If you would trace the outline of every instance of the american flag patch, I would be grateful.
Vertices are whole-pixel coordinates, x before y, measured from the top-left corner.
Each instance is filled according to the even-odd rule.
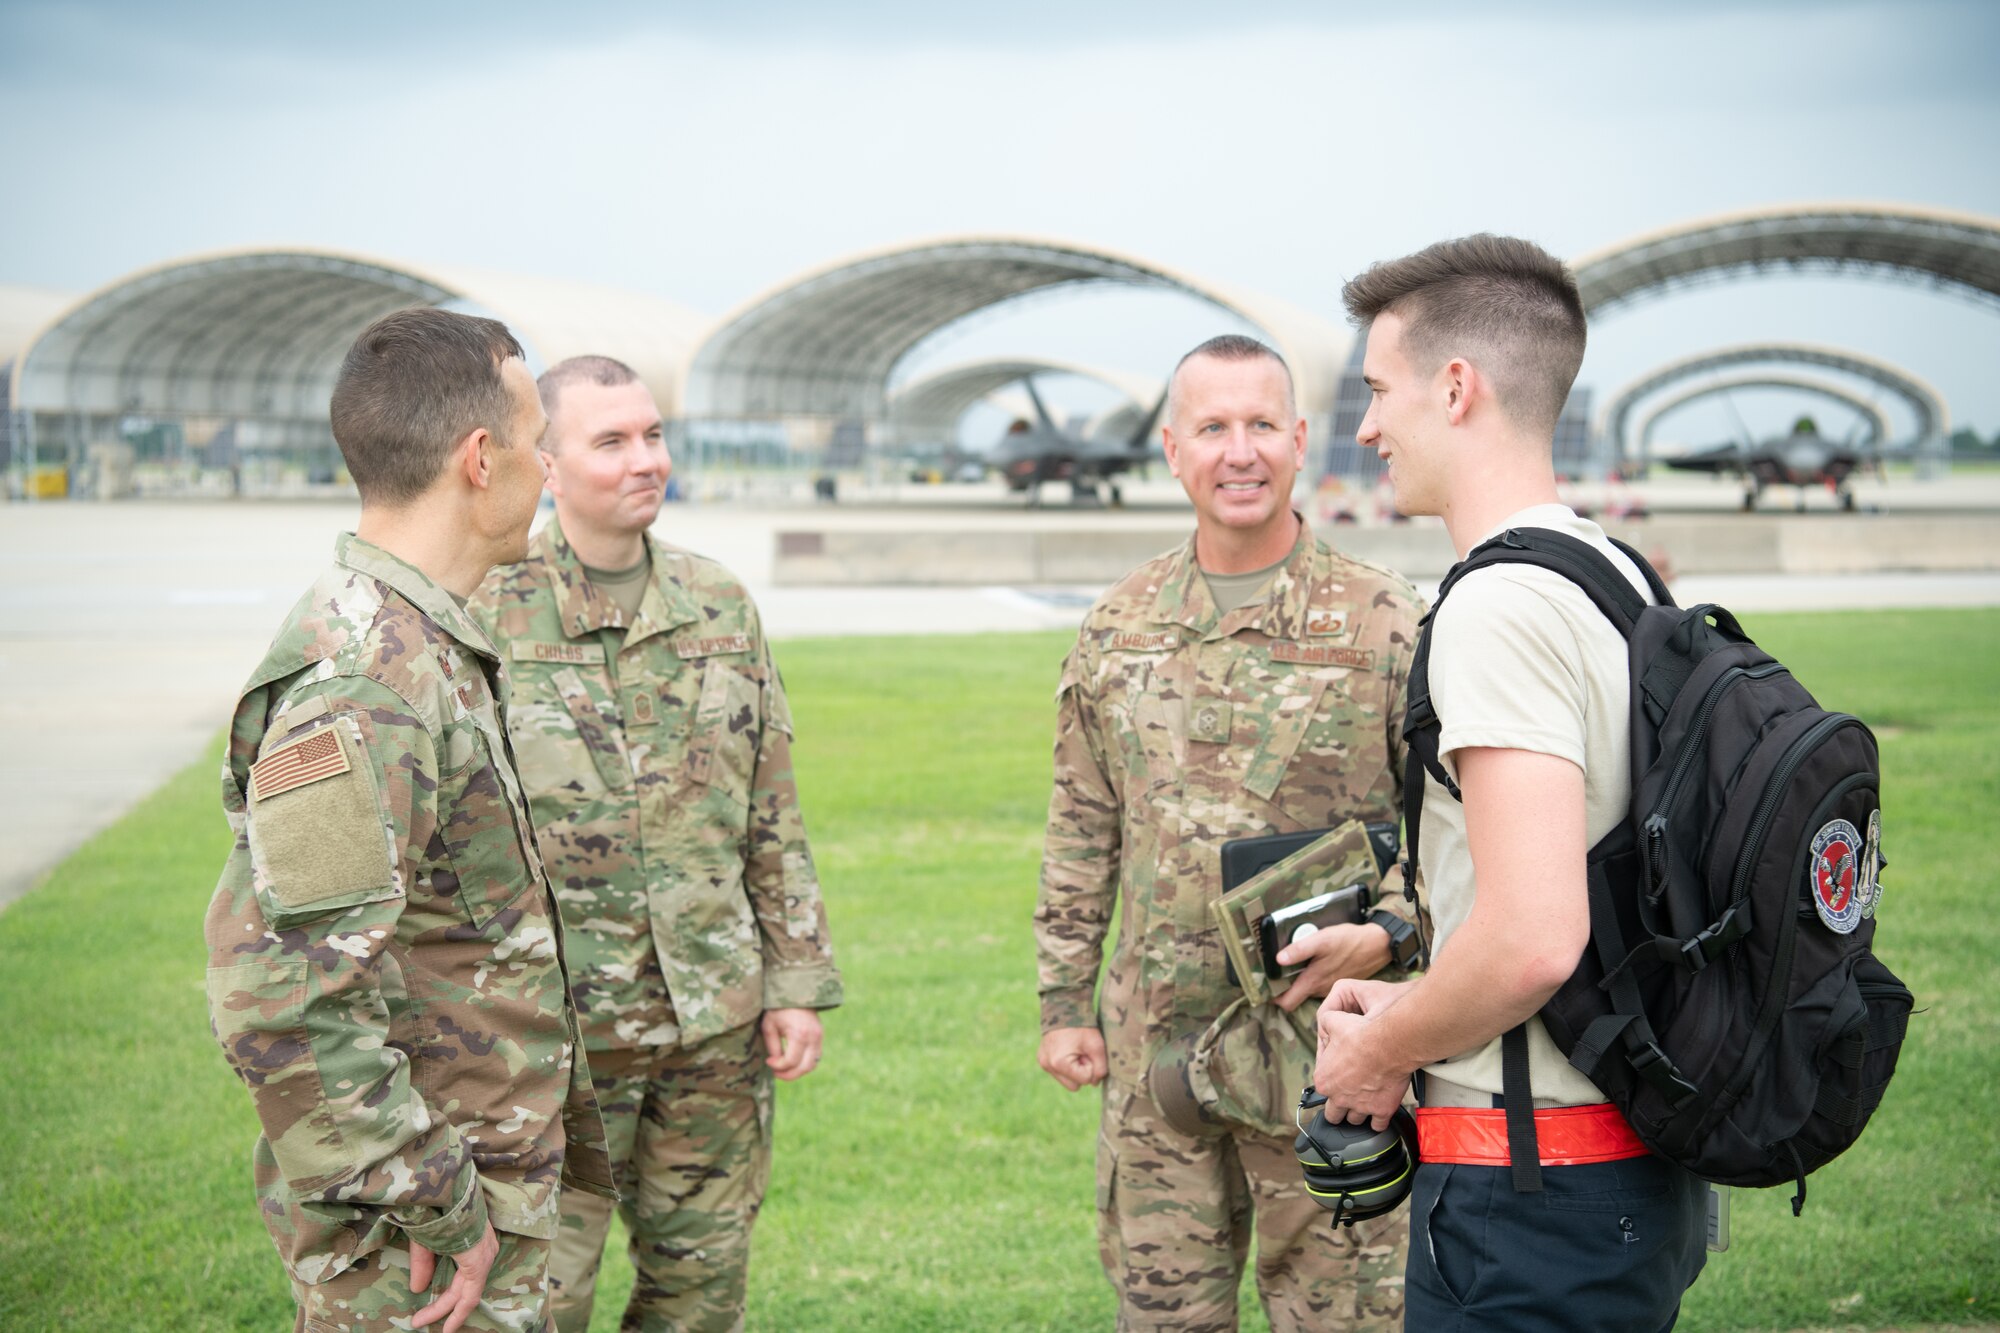
[[[250,769],[251,801],[259,801],[313,782],[350,771],[351,764],[333,727],[323,727],[298,740],[289,742],[253,764]]]

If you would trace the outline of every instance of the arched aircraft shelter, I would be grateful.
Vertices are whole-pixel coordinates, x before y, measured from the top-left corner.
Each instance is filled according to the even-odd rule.
[[[47,289],[0,283],[0,475],[12,471],[14,451],[15,416],[11,409],[12,364],[18,354],[40,330],[74,302],[75,295]]]
[[[1914,454],[1936,453],[1950,429],[1949,410],[1936,389],[1909,372],[1858,352],[1798,343],[1763,343],[1725,347],[1667,363],[1624,387],[1606,403],[1601,435],[1618,458],[1646,462],[1631,446],[1639,442],[1631,430],[1639,404],[1672,386],[1722,370],[1751,365],[1813,366],[1846,374],[1874,383],[1903,401],[1917,424],[1908,446]]]
[[[1342,369],[1351,336],[1334,322],[1277,299],[1216,283],[1126,253],[1046,238],[976,234],[885,247],[822,265],[772,289],[717,323],[659,298],[578,284],[422,266],[305,247],[188,257],[128,276],[57,313],[46,307],[25,321],[41,331],[20,345],[11,371],[0,371],[0,441],[18,477],[39,462],[74,471],[96,445],[171,438],[182,455],[234,459],[302,451],[331,457],[324,410],[339,357],[356,332],[377,315],[410,304],[443,304],[502,317],[542,363],[585,350],[627,359],[653,389],[666,415],[727,432],[770,432],[820,448],[842,437],[859,448],[871,437],[903,438],[905,420],[933,429],[950,396],[893,406],[891,390],[907,357],[943,328],[1033,294],[1093,283],[1171,291],[1209,304],[1261,332],[1293,365],[1301,409],[1324,448],[1337,396],[1346,403]],[[1757,209],[1680,223],[1579,258],[1573,266],[1593,318],[1681,288],[1775,272],[1861,273],[1923,284],[2000,310],[2000,219],[1903,205],[1823,203]],[[1925,421],[1916,449],[1919,460],[1941,459],[1948,420],[1936,391],[1900,371],[1901,395]],[[1589,446],[1614,456],[1629,444],[1626,402],[1611,436]],[[0,336],[19,304],[0,289]],[[1588,413],[1576,399],[1579,436]]]
[[[1681,391],[1649,408],[1637,426],[1638,458],[1649,461],[1653,454],[1652,446],[1660,422],[1678,409],[1709,398],[1741,390],[1782,389],[1826,399],[1858,414],[1867,428],[1859,443],[1870,446],[1888,441],[1890,428],[1887,416],[1875,400],[1834,381],[1772,370],[1714,378]]]
[[[667,416],[677,413],[685,361],[709,320],[671,303],[625,291],[518,276],[421,267],[342,253],[294,249],[238,252],[179,260],[126,277],[75,304],[39,334],[16,362],[11,378],[13,418],[24,440],[16,458],[77,467],[92,447],[131,439],[136,421],[173,439],[186,456],[202,453],[226,467],[260,451],[319,460],[307,466],[330,476],[334,460],[326,410],[338,365],[355,336],[379,315],[415,305],[450,305],[503,319],[540,365],[583,352],[605,353],[630,363],[654,392]]]
[[[1593,321],[1644,300],[1686,289],[1778,273],[1852,274],[1925,287],[2000,311],[2000,219],[1948,210],[1882,203],[1814,202],[1751,209],[1694,219],[1640,235],[1571,261],[1584,303]],[[1940,467],[1949,426],[1936,392],[1925,385],[1917,394],[1933,404],[1936,427],[1914,444],[1921,476]],[[1607,464],[1627,455],[1623,425],[1597,442]]]
[[[807,425],[822,437],[840,430],[879,431],[891,417],[889,386],[901,358],[938,330],[1008,301],[1072,284],[1107,283],[1174,291],[1216,306],[1261,331],[1292,365],[1302,413],[1314,418],[1328,411],[1349,335],[1332,323],[1281,301],[1192,277],[1149,261],[1099,248],[1046,239],[980,235],[920,242],[866,253],[813,270],[751,301],[723,320],[695,355],[688,377],[687,410],[691,431],[706,423],[781,421]]]
[[[1595,317],[1643,298],[1759,272],[1856,272],[1931,286],[2000,309],[2000,219],[1943,210],[1886,204],[1813,203],[1741,211],[1688,221],[1635,237],[1572,261],[1586,309]]]

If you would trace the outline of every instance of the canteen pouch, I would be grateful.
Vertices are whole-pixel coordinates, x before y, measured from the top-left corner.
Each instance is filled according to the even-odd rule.
[[[1257,1006],[1269,1003],[1277,992],[1264,970],[1260,928],[1265,918],[1275,911],[1360,882],[1369,888],[1358,914],[1364,918],[1382,878],[1365,823],[1350,819],[1314,842],[1218,898],[1210,906],[1233,974],[1246,999]],[[1285,1096],[1281,1106],[1290,1107],[1296,1096]]]

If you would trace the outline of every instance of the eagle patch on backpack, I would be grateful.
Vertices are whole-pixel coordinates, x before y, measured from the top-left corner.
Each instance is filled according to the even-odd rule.
[[[1593,545],[1550,529],[1517,528],[1477,547],[1446,577],[1430,616],[1465,574],[1496,563],[1533,563],[1578,585],[1629,642],[1633,788],[1629,814],[1588,852],[1590,940],[1575,971],[1538,1014],[1559,1051],[1607,1095],[1650,1149],[1714,1184],[1760,1187],[1795,1181],[1794,1212],[1803,1206],[1806,1175],[1851,1146],[1880,1102],[1894,1070],[1914,998],[1872,952],[1884,864],[1876,738],[1858,718],[1824,710],[1788,670],[1749,639],[1731,613],[1711,604],[1679,609],[1652,568],[1632,548],[1614,542],[1644,575],[1658,604],[1650,605]],[[1438,761],[1439,721],[1428,693],[1429,616],[1412,660],[1405,731],[1412,756],[1405,787],[1406,845],[1414,862],[1426,774],[1459,794]],[[1524,1037],[1502,1098],[1531,1134]],[[1516,1187],[1540,1187],[1534,1154],[1514,1152]]]

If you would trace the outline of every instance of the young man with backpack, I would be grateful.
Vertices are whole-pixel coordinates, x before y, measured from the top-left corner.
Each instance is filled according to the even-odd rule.
[[[1438,719],[1436,772],[1406,820],[1436,932],[1429,973],[1412,984],[1340,981],[1321,1007],[1315,1085],[1327,1093],[1326,1119],[1370,1120],[1385,1128],[1415,1076],[1422,1161],[1412,1196],[1406,1318],[1409,1328],[1668,1329],[1704,1258],[1704,1185],[1685,1169],[1648,1150],[1601,1089],[1563,1056],[1537,1014],[1577,968],[1592,937],[1586,854],[1627,817],[1632,791],[1627,639],[1587,593],[1563,574],[1527,563],[1502,563],[1467,573],[1439,604],[1429,629],[1428,693]],[[1459,555],[1510,530],[1554,530],[1607,557],[1644,603],[1660,599],[1644,571],[1559,500],[1551,457],[1553,430],[1585,351],[1585,317],[1573,277],[1558,260],[1526,241],[1480,234],[1376,265],[1346,285],[1342,299],[1368,340],[1363,371],[1373,399],[1357,440],[1379,451],[1400,512],[1442,516]],[[1500,1097],[1509,1082],[1532,1088],[1533,1119]],[[1531,1122],[1526,1179],[1509,1144]]]

